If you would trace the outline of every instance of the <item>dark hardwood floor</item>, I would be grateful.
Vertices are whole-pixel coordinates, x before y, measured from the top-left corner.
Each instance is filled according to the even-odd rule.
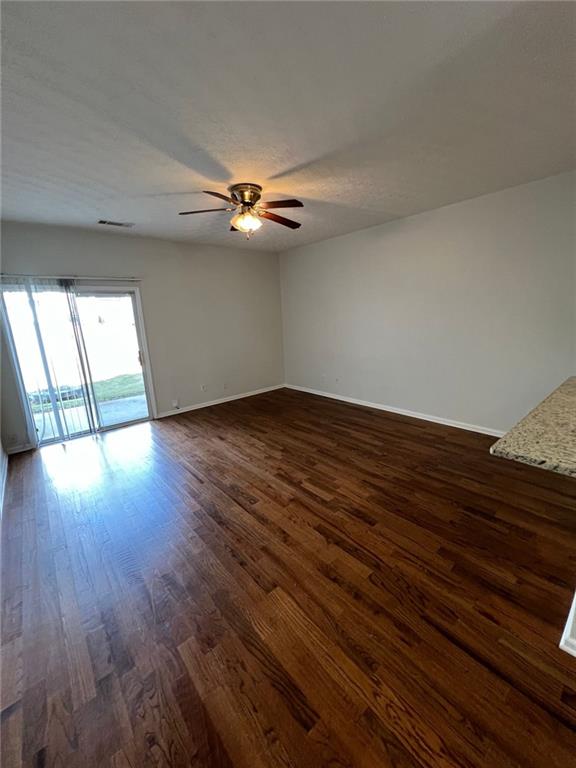
[[[3,523],[2,766],[140,768],[144,766],[194,766],[198,768],[325,768],[576,767],[576,660],[557,648],[576,582],[576,481],[489,456],[493,438],[284,390],[18,456],[11,458]]]

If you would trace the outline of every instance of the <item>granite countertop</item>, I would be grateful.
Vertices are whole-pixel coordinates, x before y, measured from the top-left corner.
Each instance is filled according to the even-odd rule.
[[[493,455],[526,463],[570,476],[576,477],[576,376],[569,378],[490,448]]]

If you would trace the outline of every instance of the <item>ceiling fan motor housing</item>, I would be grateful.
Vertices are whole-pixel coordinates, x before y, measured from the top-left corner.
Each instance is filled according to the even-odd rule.
[[[262,188],[260,185],[253,183],[239,183],[230,186],[228,189],[232,198],[238,201],[239,204],[251,207],[257,204],[261,197],[262,192]]]

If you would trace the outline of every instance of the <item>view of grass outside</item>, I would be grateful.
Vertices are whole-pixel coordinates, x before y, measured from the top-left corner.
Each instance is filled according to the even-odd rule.
[[[128,397],[135,395],[144,394],[144,387],[142,373],[135,374],[127,374],[121,375],[102,381],[94,383],[95,394],[99,402]]]
[[[144,385],[141,373],[119,375],[106,380],[94,382],[95,395],[98,402],[110,401],[144,394]],[[62,408],[73,408],[83,404],[82,388],[61,387],[59,400]],[[38,413],[52,409],[47,389],[33,394],[31,402],[33,412]]]

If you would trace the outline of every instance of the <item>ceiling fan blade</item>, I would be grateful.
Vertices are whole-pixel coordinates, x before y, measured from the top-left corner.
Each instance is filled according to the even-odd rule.
[[[187,215],[201,213],[217,211],[227,211],[230,209],[224,208],[221,208],[217,209],[205,209],[201,210],[189,211],[180,212],[179,215]]]
[[[230,197],[218,192],[204,190],[204,194],[205,193],[218,198],[226,201],[227,202],[231,203],[236,206],[238,204],[237,201]]]
[[[288,208],[303,207],[303,203],[301,201],[294,199],[290,199],[286,200],[282,200],[267,202],[260,202],[259,207],[264,209],[279,208]]]
[[[270,220],[293,229],[300,228],[301,224],[292,220],[286,218],[270,212],[265,211],[261,211],[259,215],[263,218]]]

